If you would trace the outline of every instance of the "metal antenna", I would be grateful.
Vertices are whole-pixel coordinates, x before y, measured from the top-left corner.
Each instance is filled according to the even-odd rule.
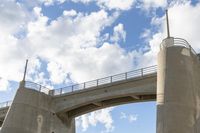
[[[24,72],[23,81],[25,81],[27,69],[28,61],[28,59],[26,59],[26,63]]]
[[[168,10],[166,10],[166,15],[167,27],[167,38],[171,37],[170,36],[170,30],[169,23],[168,14]]]

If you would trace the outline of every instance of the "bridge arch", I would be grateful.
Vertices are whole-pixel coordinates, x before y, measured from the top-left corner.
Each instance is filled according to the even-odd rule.
[[[130,103],[139,102],[152,101],[156,100],[156,84],[157,78],[156,73],[154,73],[139,78],[129,79],[131,80],[122,81],[111,84],[101,86],[83,90],[78,91],[57,96],[54,96],[53,100],[54,102],[54,109],[57,115],[60,116],[60,114],[68,115],[67,116],[68,118],[72,118],[97,110],[113,106]]]

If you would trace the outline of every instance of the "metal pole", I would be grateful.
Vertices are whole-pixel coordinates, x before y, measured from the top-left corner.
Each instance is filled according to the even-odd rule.
[[[168,10],[166,10],[166,16],[167,28],[167,38],[171,37],[170,36],[170,32],[169,23],[168,14]]]
[[[26,59],[26,63],[24,72],[23,81],[25,81],[27,71],[28,59]]]

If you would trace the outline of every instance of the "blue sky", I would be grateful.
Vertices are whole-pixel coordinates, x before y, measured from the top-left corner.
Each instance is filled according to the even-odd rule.
[[[23,75],[25,60],[29,59],[27,79],[34,82],[39,83],[53,89],[60,87],[91,80],[114,74],[120,73],[156,64],[156,57],[159,50],[159,45],[166,36],[165,15],[165,9],[169,8],[169,14],[171,33],[172,36],[186,39],[198,53],[200,51],[199,38],[200,29],[199,25],[200,21],[200,0],[195,0],[191,1],[187,0],[90,0],[1,0],[0,5],[1,9],[0,14],[0,93],[0,102],[12,100],[18,87],[18,83],[22,79]],[[155,133],[156,125],[156,102],[149,102],[147,103],[141,103],[124,105],[97,111],[77,118],[77,132],[80,133],[101,133],[105,132],[118,133],[122,133],[125,129],[127,133],[137,132],[144,133]],[[103,115],[107,116],[103,119],[97,118]]]

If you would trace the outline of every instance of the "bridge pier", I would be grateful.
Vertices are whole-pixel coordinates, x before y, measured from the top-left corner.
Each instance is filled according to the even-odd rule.
[[[66,121],[62,121],[53,110],[53,106],[52,97],[43,93],[33,90],[20,87],[18,90],[11,106],[8,112],[4,122],[2,126],[1,133],[75,133],[75,120],[74,118],[67,122]]]
[[[199,125],[200,126],[200,84],[200,63],[198,58],[192,50],[190,46],[186,46],[174,45],[176,43],[174,38],[168,38],[162,41],[161,49],[158,55],[158,59],[157,82],[157,133],[200,133]],[[183,41],[185,40],[180,40]]]

